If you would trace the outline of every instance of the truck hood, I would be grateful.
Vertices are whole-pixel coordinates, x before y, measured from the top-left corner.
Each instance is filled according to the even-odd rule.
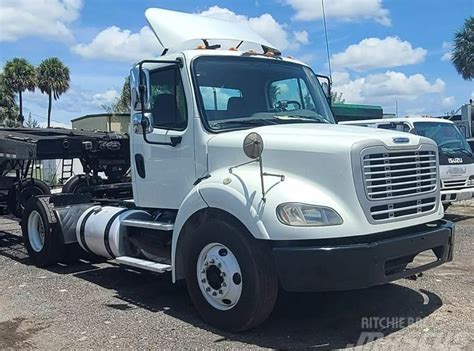
[[[432,143],[429,139],[411,134],[400,132],[354,126],[346,126],[330,124],[289,124],[266,126],[244,130],[234,131],[217,134],[211,137],[208,142],[209,171],[222,167],[230,166],[247,161],[242,149],[244,137],[251,132],[257,132],[262,136],[264,145],[263,157],[266,165],[272,166],[273,162],[276,169],[283,166],[281,162],[285,158],[297,158],[304,163],[303,155],[309,153],[340,155],[349,156],[352,146],[359,142],[368,142],[389,147],[414,148],[422,142]],[[401,139],[408,142],[399,143]]]

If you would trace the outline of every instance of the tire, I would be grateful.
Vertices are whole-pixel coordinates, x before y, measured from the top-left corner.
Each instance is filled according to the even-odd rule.
[[[44,267],[53,265],[61,261],[65,253],[66,248],[62,236],[61,228],[55,214],[49,206],[49,197],[35,197],[29,201],[25,209],[23,218],[21,222],[22,232],[25,247],[34,264],[38,267]]]
[[[75,175],[69,179],[67,181],[64,185],[61,192],[64,193],[80,194],[91,193],[90,186],[93,185],[92,178],[84,174],[79,174],[81,175]]]
[[[278,294],[278,279],[273,263],[269,246],[264,242],[253,239],[248,231],[242,225],[217,218],[210,218],[193,233],[189,243],[188,259],[186,265],[186,282],[190,296],[198,312],[205,321],[218,329],[236,332],[247,330],[255,327],[263,322],[273,310]],[[225,260],[236,260],[240,269],[240,278],[236,276],[237,266],[232,266],[232,261],[222,261],[221,268],[216,268],[219,263],[209,264],[206,269],[201,269],[203,260],[209,259],[209,257],[216,257],[216,261]],[[224,299],[217,301],[220,297],[213,299],[211,293],[220,294],[222,285],[224,289]],[[216,275],[216,269],[220,270],[221,281],[212,281],[212,275]],[[222,271],[227,271],[227,284],[223,285],[222,276]],[[201,281],[208,277],[207,287]],[[240,294],[237,299],[235,292],[240,288]],[[203,252],[208,252],[204,259]],[[206,289],[211,289],[207,296]],[[229,306],[224,306],[224,301]],[[221,251],[224,247],[225,251]]]
[[[14,215],[19,218],[21,218],[27,204],[29,200],[35,196],[48,195],[50,194],[50,189],[48,185],[44,182],[40,180],[32,178],[27,178],[21,180],[13,185],[9,190],[7,196],[7,206],[8,212]]]

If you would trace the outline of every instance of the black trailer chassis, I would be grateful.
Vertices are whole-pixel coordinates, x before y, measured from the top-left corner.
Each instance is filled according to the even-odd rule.
[[[26,201],[32,196],[50,194],[50,187],[42,180],[33,178],[35,165],[41,160],[53,160],[57,159],[64,160],[79,159],[83,169],[83,174],[70,177],[63,177],[64,173],[58,181],[66,192],[91,193],[92,197],[131,198],[131,187],[130,178],[127,173],[130,168],[129,139],[127,134],[121,134],[113,132],[96,132],[58,128],[0,128],[0,207],[20,217]],[[106,179],[99,176],[99,172],[104,172]]]

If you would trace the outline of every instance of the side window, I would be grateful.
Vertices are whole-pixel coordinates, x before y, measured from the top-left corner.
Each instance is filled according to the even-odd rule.
[[[379,124],[378,127],[380,129],[394,130],[404,132],[408,132],[410,131],[410,127],[405,123],[400,123],[390,122],[392,123]]]
[[[164,129],[183,130],[187,127],[187,113],[185,95],[181,78],[179,71],[176,67],[171,67],[150,72],[151,102],[151,111],[153,119],[153,127]]]
[[[304,80],[297,78],[292,78],[273,82],[269,85],[269,97],[272,108],[283,108],[286,110],[290,110],[303,109],[314,110],[316,106]]]

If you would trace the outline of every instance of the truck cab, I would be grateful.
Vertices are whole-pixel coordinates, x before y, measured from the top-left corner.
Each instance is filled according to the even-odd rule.
[[[383,119],[359,121],[343,122],[340,124],[363,126],[380,129],[393,130],[411,133],[429,138],[435,141],[438,146],[441,184],[441,199],[445,208],[454,201],[458,201],[471,199],[474,195],[474,155],[470,146],[464,136],[452,121],[439,118],[416,117],[407,117],[409,118],[387,119]]]
[[[145,15],[164,50],[162,57],[140,61],[131,70],[131,94],[130,156],[132,166],[133,200],[113,203],[98,199],[90,201],[66,196],[35,199],[27,209],[22,223],[26,248],[37,265],[55,264],[67,245],[79,244],[82,249],[107,258],[116,263],[158,273],[171,271],[173,282],[185,280],[192,300],[203,319],[219,329],[242,331],[262,323],[272,311],[280,288],[290,291],[329,291],[366,288],[413,275],[452,260],[455,226],[444,219],[440,200],[438,147],[430,138],[398,132],[337,125],[317,75],[304,63],[282,55],[279,50],[245,26],[189,14],[150,8]],[[415,257],[426,250],[433,253],[433,259],[420,265],[413,264]]]

